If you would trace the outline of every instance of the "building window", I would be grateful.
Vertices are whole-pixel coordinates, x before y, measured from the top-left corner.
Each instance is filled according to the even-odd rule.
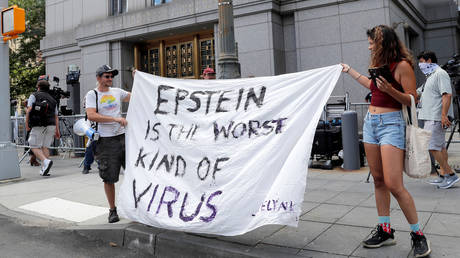
[[[177,78],[190,78],[194,76],[193,55],[193,42],[181,42],[183,43],[166,46],[165,50],[166,72],[166,77]],[[153,73],[153,70],[149,70],[150,73]]]
[[[141,51],[140,52],[141,59],[140,62],[140,66],[139,70],[144,71],[149,71],[149,63],[148,54],[148,50],[143,50]]]
[[[180,45],[181,57],[180,67],[181,71],[181,77],[188,77],[193,76],[193,56],[192,51],[193,53],[193,47],[192,42],[187,42],[189,43],[184,43]]]
[[[166,77],[178,78],[178,66],[177,59],[178,55],[177,50],[177,46],[175,45],[171,45],[173,46],[166,46],[165,53],[166,51]]]
[[[159,52],[159,48],[149,49],[149,54],[148,61],[149,67],[148,71],[154,75],[160,76],[160,63]]]
[[[127,0],[109,0],[109,11],[112,16],[121,14],[126,12],[127,10]]]
[[[183,37],[174,37],[159,39],[141,43],[135,48],[137,59],[135,62],[138,69],[155,75],[173,78],[193,78],[198,79],[206,68],[210,67],[215,69],[214,44],[214,39],[211,31],[204,31],[199,34],[182,36]]]
[[[214,53],[215,49],[214,44],[214,39],[206,39],[200,41],[200,50],[201,70],[201,75],[205,69],[209,67],[214,69],[215,71],[215,62]]]
[[[151,5],[154,6],[155,6],[171,2],[173,0],[151,0]]]

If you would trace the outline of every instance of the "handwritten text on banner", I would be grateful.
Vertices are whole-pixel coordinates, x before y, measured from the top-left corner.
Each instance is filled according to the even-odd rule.
[[[266,224],[281,224],[297,226],[306,184],[307,166],[316,126],[324,106],[341,74],[341,65],[334,66],[278,76],[229,80],[184,80],[159,77],[140,72],[136,73],[127,119],[128,123],[126,140],[127,156],[127,167],[118,200],[118,208],[121,215],[132,220],[157,227],[190,232],[226,235],[239,235]]]

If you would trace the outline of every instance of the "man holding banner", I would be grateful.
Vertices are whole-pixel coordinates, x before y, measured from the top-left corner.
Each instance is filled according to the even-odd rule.
[[[85,97],[86,103],[86,110],[89,121],[97,122],[97,126],[96,130],[100,133],[100,137],[96,144],[95,153],[95,157],[99,164],[99,173],[104,183],[104,188],[110,208],[108,220],[109,224],[120,221],[115,204],[115,184],[119,179],[119,175],[121,167],[125,168],[125,128],[127,124],[127,120],[121,116],[121,102],[129,102],[131,94],[123,89],[117,88],[112,88],[112,78],[118,74],[118,70],[114,69],[107,65],[103,65],[97,69],[96,74],[97,84],[97,88],[88,92]]]

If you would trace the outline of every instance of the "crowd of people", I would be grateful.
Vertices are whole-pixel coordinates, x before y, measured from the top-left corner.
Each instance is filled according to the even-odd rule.
[[[451,126],[452,113],[452,90],[449,75],[437,64],[436,53],[429,51],[422,52],[417,56],[419,68],[427,78],[423,86],[416,89],[416,77],[414,72],[415,60],[392,28],[385,25],[379,25],[367,31],[370,54],[370,67],[382,67],[387,66],[391,73],[391,78],[380,76],[374,80],[360,73],[347,64],[342,64],[342,70],[363,86],[370,90],[371,95],[369,109],[364,119],[363,132],[363,139],[368,165],[374,180],[375,199],[378,216],[377,226],[369,238],[363,241],[363,247],[374,248],[396,244],[395,231],[391,226],[390,217],[390,195],[394,196],[406,217],[411,231],[410,235],[414,248],[414,256],[425,257],[431,253],[430,242],[422,232],[413,198],[404,185],[403,178],[405,147],[405,130],[406,124],[401,109],[405,106],[411,106],[411,94],[420,104],[418,117],[425,130],[432,131],[428,151],[440,165],[439,177],[428,182],[442,189],[450,188],[460,180],[453,169],[449,166],[445,138],[446,129]],[[118,75],[118,71],[105,64],[96,70],[97,87],[85,95],[85,106],[88,119],[96,124],[96,129],[100,136],[98,142],[92,142],[86,147],[83,174],[88,174],[94,159],[97,161],[99,174],[103,181],[106,197],[110,208],[108,222],[113,223],[119,221],[115,203],[115,184],[119,179],[120,169],[125,167],[125,128],[129,122],[121,115],[121,102],[129,102],[131,94],[123,89],[111,87],[113,78]],[[49,84],[46,80],[39,80],[37,84],[38,91],[30,96],[27,104],[26,127],[29,132],[28,141],[32,152],[41,162],[40,176],[49,176],[53,161],[49,159],[49,148],[53,137],[59,137],[59,125],[56,101],[48,94]],[[215,79],[215,71],[211,68],[205,68],[202,75],[202,79]],[[46,112],[37,112],[42,107],[46,107]],[[32,165],[40,164],[35,160],[31,160]]]

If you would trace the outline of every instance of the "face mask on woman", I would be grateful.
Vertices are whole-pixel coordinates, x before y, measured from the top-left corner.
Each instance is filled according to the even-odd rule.
[[[439,66],[435,63],[419,63],[419,67],[422,72],[426,75],[428,75],[434,72]]]

